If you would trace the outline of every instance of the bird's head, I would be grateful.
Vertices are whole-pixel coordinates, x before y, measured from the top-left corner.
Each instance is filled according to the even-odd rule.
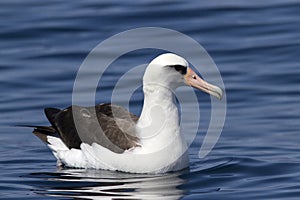
[[[174,90],[178,87],[185,85],[194,87],[220,99],[221,99],[223,94],[222,90],[218,87],[209,83],[208,83],[198,76],[189,66],[188,62],[183,58],[175,54],[171,53],[166,53],[160,55],[152,60],[149,64],[145,72],[143,80],[144,85],[151,84],[158,84],[169,88]]]

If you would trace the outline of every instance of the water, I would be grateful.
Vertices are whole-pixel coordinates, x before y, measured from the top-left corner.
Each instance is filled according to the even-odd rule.
[[[299,119],[300,95],[299,89],[300,77],[300,2],[291,0],[261,1],[211,1],[207,2],[181,1],[164,2],[160,1],[140,1],[136,3],[124,3],[116,1],[57,1],[42,2],[35,0],[21,1],[0,1],[0,103],[0,133],[0,194],[3,199],[103,199],[107,197],[121,199],[292,199],[298,199],[300,195]],[[20,124],[46,125],[47,121],[43,113],[43,107],[66,107],[71,104],[72,89],[77,70],[85,57],[98,43],[119,32],[145,26],[156,26],[174,29],[188,35],[202,44],[210,54],[218,66],[225,84],[228,102],[226,123],[220,139],[211,153],[204,159],[198,159],[198,151],[209,122],[209,98],[205,95],[199,94],[202,104],[201,115],[201,125],[196,140],[190,148],[190,170],[162,175],[141,175],[92,170],[56,169],[54,158],[48,149],[31,133],[31,129],[14,126]],[[149,61],[153,56],[150,51],[136,52],[115,64],[125,66],[109,73],[104,86],[97,97],[97,102],[105,102],[109,100],[109,93],[115,81],[132,66]],[[142,104],[142,96],[139,89],[132,98],[131,110],[138,114]]]

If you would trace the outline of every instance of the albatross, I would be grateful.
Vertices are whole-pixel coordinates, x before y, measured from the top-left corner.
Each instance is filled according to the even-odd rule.
[[[57,164],[63,166],[73,168],[88,168],[119,171],[133,173],[162,173],[173,171],[181,170],[189,166],[189,161],[186,142],[180,130],[179,115],[177,106],[175,100],[174,90],[181,86],[190,86],[205,92],[219,99],[222,99],[222,90],[218,87],[208,83],[202,79],[190,68],[188,63],[184,58],[172,53],[166,53],[158,56],[149,63],[145,71],[143,78],[143,83],[144,103],[140,117],[133,114],[124,108],[120,106],[108,103],[98,105],[90,107],[83,107],[74,105],[65,109],[49,108],[45,108],[45,114],[51,125],[52,126],[35,126],[33,133],[49,146],[57,160]]]

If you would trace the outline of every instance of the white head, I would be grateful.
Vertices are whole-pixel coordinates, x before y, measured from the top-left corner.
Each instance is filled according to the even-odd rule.
[[[160,85],[164,87],[167,87],[173,90],[181,86],[187,85],[199,89],[216,97],[221,100],[222,96],[222,90],[218,87],[213,85],[206,82],[197,75],[189,66],[188,62],[183,58],[175,54],[171,53],[166,53],[160,55],[152,60],[149,64],[145,72],[143,79],[143,85],[147,85],[151,84]]]

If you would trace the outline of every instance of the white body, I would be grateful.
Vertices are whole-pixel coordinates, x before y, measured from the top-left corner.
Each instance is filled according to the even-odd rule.
[[[121,154],[115,153],[95,143],[91,145],[85,144],[81,144],[81,150],[75,149],[68,149],[59,138],[49,137],[48,140],[50,148],[55,152],[54,154],[59,161],[69,167],[102,169],[113,170],[117,170],[134,173],[161,173],[169,171],[176,171],[188,167],[189,162],[186,143],[180,131],[178,113],[177,108],[173,101],[173,95],[170,90],[163,88],[156,88],[161,86],[147,87],[144,88],[145,94],[144,106],[141,117],[136,127],[140,141],[141,147],[137,147],[133,149],[128,150]],[[162,100],[161,96],[166,97]]]

